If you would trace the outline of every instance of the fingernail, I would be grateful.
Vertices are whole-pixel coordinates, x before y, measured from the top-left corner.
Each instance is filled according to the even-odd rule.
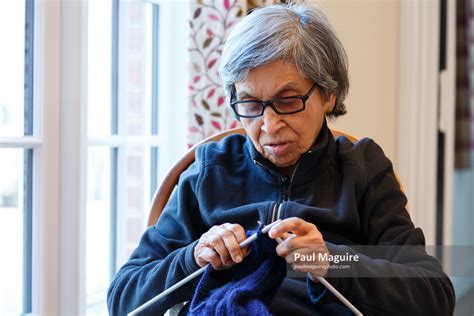
[[[239,255],[237,255],[236,258],[236,262],[241,262],[242,261],[242,257]]]

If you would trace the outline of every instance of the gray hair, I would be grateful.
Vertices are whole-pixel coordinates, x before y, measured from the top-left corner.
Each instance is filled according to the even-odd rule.
[[[226,94],[229,99],[235,92],[235,83],[245,80],[250,69],[279,60],[283,60],[294,64],[303,77],[310,79],[315,82],[322,96],[327,99],[331,95],[335,93],[336,97],[336,104],[331,112],[326,114],[331,118],[346,114],[344,102],[349,87],[347,57],[343,47],[324,12],[318,6],[306,4],[299,5],[290,4],[288,5],[275,5],[258,9],[245,17],[234,27],[227,40],[220,60],[219,73],[223,81]]]

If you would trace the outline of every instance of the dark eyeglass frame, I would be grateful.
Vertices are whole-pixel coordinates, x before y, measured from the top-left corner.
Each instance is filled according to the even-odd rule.
[[[276,113],[281,115],[294,114],[305,110],[305,104],[307,100],[311,95],[318,85],[314,82],[310,89],[305,95],[301,95],[282,97],[266,101],[262,100],[251,100],[235,101],[231,101],[230,105],[233,110],[235,114],[238,118],[255,118],[263,115],[266,107],[270,106]],[[273,103],[277,101],[284,100],[288,100],[290,99],[301,99],[303,104],[302,108],[294,111],[288,112],[281,112],[275,107]],[[246,103],[257,103],[261,104],[262,110],[260,114],[256,115],[242,115],[238,114],[236,109],[236,105],[240,104],[244,104]],[[235,100],[235,95],[232,95],[232,100]]]

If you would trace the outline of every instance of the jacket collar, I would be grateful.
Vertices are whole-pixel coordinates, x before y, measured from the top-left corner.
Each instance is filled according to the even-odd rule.
[[[298,162],[292,178],[292,185],[296,185],[305,183],[309,181],[319,174],[321,171],[325,170],[333,158],[336,152],[336,146],[334,138],[329,128],[328,129],[326,118],[315,142],[305,154],[304,153]],[[283,176],[278,171],[275,165],[261,155],[256,149],[249,136],[247,136],[246,147],[251,159],[252,159],[257,168],[263,169],[272,175],[272,178],[276,178],[279,183]]]

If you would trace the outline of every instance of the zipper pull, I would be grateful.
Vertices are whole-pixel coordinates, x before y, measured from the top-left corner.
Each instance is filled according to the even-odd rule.
[[[279,203],[275,203],[272,210],[271,218],[271,222],[274,222],[276,219],[277,214],[276,213],[277,208],[278,204]]]
[[[284,203],[275,203],[273,208],[271,218],[271,222],[274,222],[280,220],[281,211],[283,204]]]

